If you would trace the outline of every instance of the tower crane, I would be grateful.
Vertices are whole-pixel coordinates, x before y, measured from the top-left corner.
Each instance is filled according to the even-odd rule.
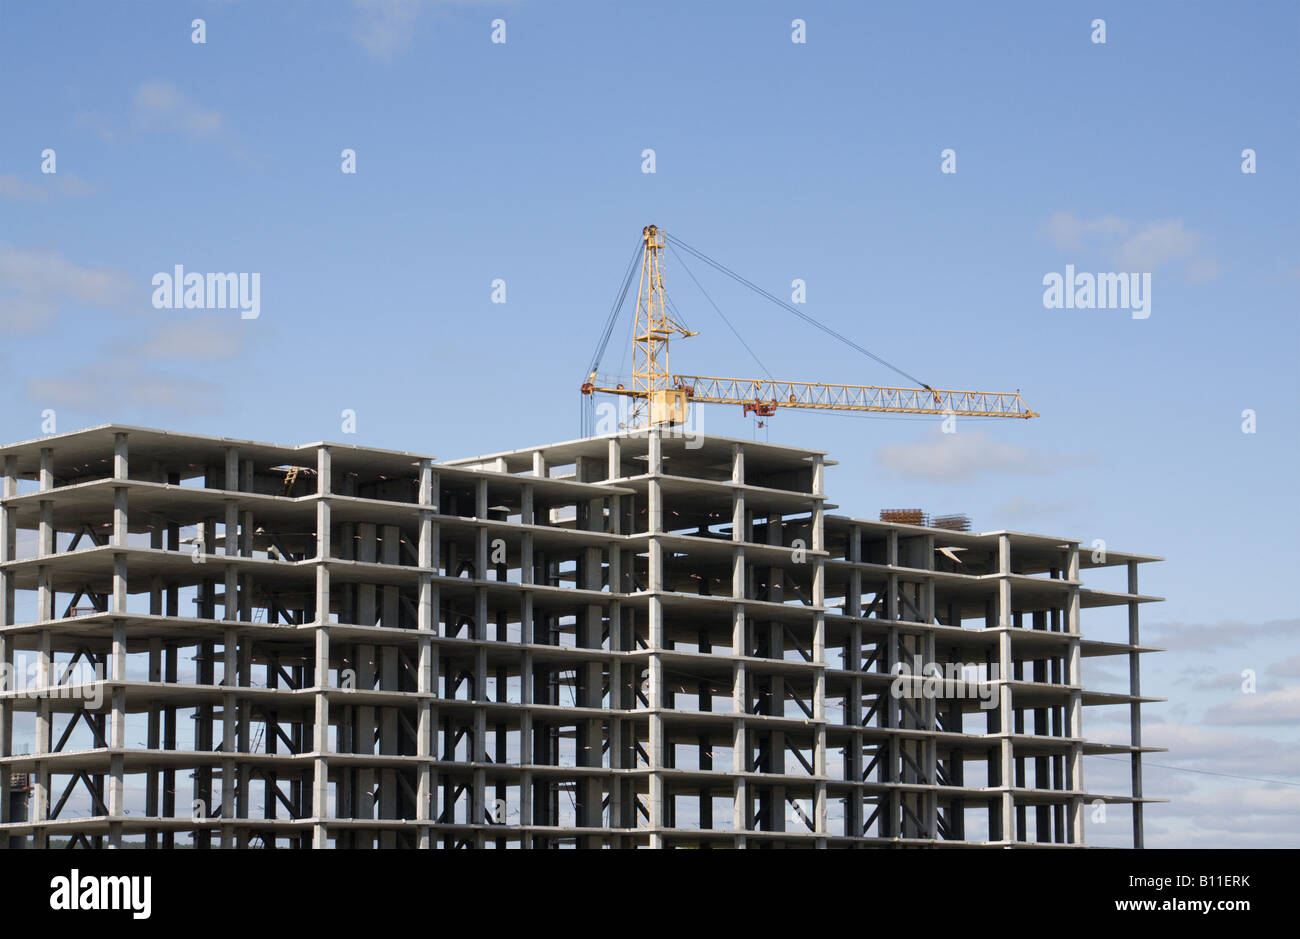
[[[934,389],[740,276],[656,226],[645,226],[637,253],[640,257],[640,277],[632,336],[633,372],[630,382],[597,376],[599,365],[635,273],[637,254],[628,265],[620,294],[607,321],[586,381],[580,386],[583,395],[610,394],[634,399],[628,428],[685,423],[690,404],[739,404],[746,415],[771,416],[780,408],[846,412],[862,412],[1029,419],[1040,415],[1028,408],[1019,393],[946,390]],[[896,387],[713,377],[671,373],[669,362],[669,342],[673,337],[686,338],[697,335],[679,322],[664,289],[661,252],[668,246],[678,247],[867,356],[909,379],[916,387]]]

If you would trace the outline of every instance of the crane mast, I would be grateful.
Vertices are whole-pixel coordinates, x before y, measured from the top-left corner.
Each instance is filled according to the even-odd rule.
[[[632,395],[635,399],[631,423],[636,424],[648,417],[651,424],[680,423],[686,419],[684,397],[672,388],[669,370],[669,340],[674,333],[684,338],[697,335],[676,322],[668,311],[660,255],[665,242],[656,225],[648,225],[642,230],[644,245],[634,324]]]

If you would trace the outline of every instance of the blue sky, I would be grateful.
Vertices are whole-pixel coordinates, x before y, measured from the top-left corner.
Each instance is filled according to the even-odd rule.
[[[1144,569],[1143,590],[1168,599],[1144,610],[1147,636],[1172,650],[1146,662],[1143,687],[1171,701],[1148,709],[1147,742],[1171,747],[1147,773],[1147,792],[1177,800],[1149,810],[1149,844],[1300,844],[1300,616],[1295,599],[1300,326],[1300,142],[1295,115],[1300,14],[1292,3],[862,4],[805,1],[744,3],[442,2],[26,4],[0,0],[0,355],[11,402],[0,415],[4,440],[38,437],[46,409],[62,431],[112,421],[291,443],[331,438],[455,457],[578,436],[582,376],[640,228],[653,221],[782,297],[804,278],[808,312],[935,387],[1021,390],[1040,420],[965,423],[949,436],[928,420],[781,413],[760,430],[732,408],[707,410],[703,431],[827,449],[839,462],[827,482],[842,512],[870,517],[892,505],[969,513],[977,528],[1045,531],[1169,559]],[[691,269],[777,378],[894,385],[896,376],[695,264]],[[669,255],[668,287],[696,336],[673,347],[676,371],[752,377],[759,369]],[[261,316],[152,308],[150,278],[174,268],[260,273]],[[1151,314],[1043,307],[1043,277],[1070,264],[1080,271],[1151,273]],[[1089,760],[1089,788],[1122,791],[1127,767]],[[603,364],[612,372],[626,356],[621,325]],[[1123,715],[1089,714],[1098,733],[1122,730]],[[1119,637],[1119,619],[1102,614],[1088,631]],[[1091,659],[1096,681],[1119,681],[1119,669]],[[1257,694],[1240,694],[1241,670],[1257,672]],[[191,18],[206,19],[206,44],[191,43]],[[342,149],[356,150],[357,173],[340,172]],[[342,410],[357,412],[356,436],[341,433]],[[791,43],[793,18],[807,21],[807,43]],[[489,42],[496,17],[507,21],[506,44]],[[944,148],[956,151],[956,174],[939,172]],[[1106,19],[1106,44],[1091,42],[1093,19]],[[495,278],[506,281],[507,303],[490,302]],[[1257,173],[1241,172],[1244,148],[1256,151]],[[55,150],[57,174],[40,172],[45,149]],[[643,149],[655,149],[656,173],[641,172]],[[1243,410],[1255,410],[1257,432],[1242,433]],[[1106,844],[1113,826],[1092,826],[1088,837]]]

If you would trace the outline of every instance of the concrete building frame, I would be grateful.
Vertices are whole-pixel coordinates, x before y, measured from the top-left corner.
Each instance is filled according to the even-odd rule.
[[[109,425],[0,447],[0,662],[11,679],[0,693],[0,844],[179,847],[660,847],[1083,846],[1090,805],[1130,805],[1134,847],[1143,837],[1141,707],[1140,632],[1138,566],[1160,558],[1081,548],[1080,541],[1007,531],[963,532],[828,514],[823,451],[667,432],[583,439],[459,460],[334,443],[288,446]],[[1095,794],[1084,787],[1084,755],[1128,759],[1131,791]],[[1128,706],[1129,742],[1104,743],[1084,737],[1085,708]],[[1128,663],[1128,693],[1085,689],[1082,659],[1106,655]],[[1084,638],[1083,610],[1127,610],[1127,642]],[[1125,590],[1085,588],[1083,570],[1121,568]],[[31,682],[16,681],[19,660],[33,663]]]

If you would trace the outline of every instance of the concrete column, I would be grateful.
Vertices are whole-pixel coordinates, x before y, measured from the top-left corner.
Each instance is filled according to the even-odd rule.
[[[744,448],[742,444],[732,444],[732,537],[733,545],[732,584],[732,655],[738,660],[733,663],[733,773],[733,826],[736,847],[744,847],[746,843],[745,833],[750,828],[748,784],[742,774],[748,771],[748,752],[745,714],[748,707],[748,677],[745,663],[738,658],[747,655],[745,599],[747,584],[746,580],[744,543],[747,539],[744,482]]]
[[[223,675],[221,685],[231,690],[222,694],[222,734],[221,749],[224,755],[236,753],[238,740],[238,704],[235,689],[238,684],[238,664],[239,634],[233,627],[223,630]],[[236,847],[236,839],[232,822],[236,815],[236,796],[238,789],[235,758],[225,755],[221,762],[221,810],[220,846],[227,849]],[[223,566],[224,596],[222,619],[228,622],[236,622],[239,616],[238,568],[228,563]],[[223,557],[236,557],[239,551],[238,532],[239,506],[235,499],[225,499],[224,507]],[[226,447],[222,489],[235,490],[238,485],[238,453],[234,447]]]
[[[255,526],[253,512],[249,510],[245,510],[240,513],[239,528],[239,555],[245,557],[252,557],[253,549]]]
[[[480,645],[474,651],[474,673],[473,700],[477,703],[472,715],[473,723],[470,729],[469,761],[480,765],[473,770],[468,819],[472,825],[484,825],[487,807],[485,771],[480,766],[487,760],[486,745],[486,704],[489,700],[486,691],[487,671],[486,648]],[[482,831],[476,831],[471,839],[475,847],[483,847],[484,839]],[[475,628],[483,630],[483,623],[478,623]]]
[[[152,765],[147,768],[146,777],[146,816],[152,819],[160,816],[159,795],[159,787],[160,775],[156,765]],[[154,683],[162,683],[162,637],[154,636],[149,639],[148,680]],[[162,709],[159,704],[154,703],[149,706],[146,735],[146,746],[151,751],[157,751],[160,747],[160,718]],[[158,848],[158,831],[150,830],[146,836],[146,848]]]
[[[109,823],[109,843],[111,847],[120,847],[122,842],[122,817],[124,805],[125,690],[115,683],[126,681],[126,631],[124,621],[116,621],[113,626],[112,665],[114,686],[111,693],[110,770],[108,799]],[[127,548],[129,539],[128,487],[117,485],[114,489],[114,504],[112,545],[119,548]],[[127,614],[128,582],[127,557],[125,553],[115,553],[113,557],[112,608],[115,613]],[[129,476],[127,433],[114,433],[114,480],[127,480]]]
[[[228,491],[238,491],[240,487],[240,464],[238,447],[228,446],[224,448],[224,471],[221,488]]]
[[[40,760],[41,756],[49,753],[51,748],[51,723],[49,702],[44,693],[53,686],[53,660],[51,632],[47,629],[38,632],[37,667],[36,685],[39,696],[37,702],[35,728],[34,753],[36,760],[34,768],[31,819],[38,826],[32,834],[32,847],[45,847],[46,834],[42,824],[48,819],[50,806],[50,775],[48,762]]]
[[[625,758],[627,742],[624,731],[625,721],[622,714],[632,705],[627,699],[624,688],[625,679],[622,653],[628,650],[624,646],[623,614],[621,601],[611,599],[609,611],[609,705],[608,736],[609,768],[613,773],[609,781],[609,827],[619,829],[627,827],[625,816],[628,805],[624,797],[625,783],[618,770],[632,768]],[[619,544],[612,544],[607,548],[608,580],[611,592],[621,593],[628,589],[622,562],[623,553]],[[610,533],[617,535],[623,533],[622,497],[613,497],[610,506]],[[616,438],[611,438],[610,474],[619,470],[621,456],[621,442]],[[627,847],[626,840],[617,835],[610,845],[615,848]]]
[[[486,760],[486,727],[487,678],[486,649],[480,645],[474,652],[472,699],[477,704],[471,715],[472,723],[469,727],[469,760],[481,764]],[[475,533],[474,577],[477,582],[484,583],[489,579],[489,530],[484,522],[489,516],[489,488],[487,479],[477,479],[474,488],[474,515],[480,522]],[[485,770],[476,767],[472,773],[468,804],[467,820],[470,824],[481,825],[485,823],[487,807]],[[474,612],[471,638],[482,641],[488,638],[488,592],[486,586],[476,586],[474,592]],[[472,834],[469,841],[474,847],[483,848],[485,838],[480,829]]]
[[[39,484],[39,490],[43,492],[51,490],[55,488],[53,461],[54,457],[54,448],[45,447],[40,449]]]
[[[1069,805],[1069,828],[1072,844],[1085,844],[1084,811],[1081,639],[1080,613],[1081,609],[1079,548],[1077,544],[1071,544],[1067,552],[1066,577],[1071,583],[1067,589],[1066,614],[1066,631],[1070,638],[1067,661],[1067,682],[1071,687],[1067,707],[1066,734],[1076,740],[1071,745],[1067,763],[1067,774],[1072,794]]]
[[[489,561],[489,534],[486,525],[479,524],[476,534],[475,573],[476,579],[483,581],[488,579]],[[478,479],[475,484],[475,518],[482,522],[489,518],[489,488],[487,479]],[[484,623],[476,623],[476,629],[479,638],[486,637],[486,627]]]
[[[386,766],[380,773],[378,816],[381,820],[394,820],[398,818],[398,783],[396,769]],[[399,710],[394,707],[380,708],[379,733],[379,754],[385,756],[398,756]],[[399,681],[399,666],[398,649],[390,644],[378,648],[378,664],[380,687],[384,690],[397,690]],[[381,848],[397,848],[397,833],[388,827],[379,832],[379,844]],[[395,538],[391,544],[392,555],[397,555],[398,544]],[[389,540],[386,536],[384,554],[390,553]]]
[[[621,453],[622,447],[621,440],[616,437],[611,437],[608,442],[607,469],[607,479],[611,480],[621,478],[622,474],[621,467]]]
[[[520,713],[520,734],[519,741],[521,772],[520,777],[520,824],[526,831],[534,822],[533,774],[530,767],[534,764],[534,730],[532,722],[532,711],[526,707]],[[534,661],[532,653],[526,650],[522,655],[520,700],[526,706],[536,703],[536,692],[533,667]],[[526,834],[521,843],[525,848],[532,847],[531,840]]]
[[[934,734],[938,729],[937,718],[938,704],[934,699],[923,697],[919,702],[925,728],[930,734],[923,742],[920,753],[922,766],[927,784],[938,785],[938,749]],[[924,811],[922,818],[928,838],[933,841],[939,840],[938,811],[938,797],[936,792],[929,792],[924,795],[922,803]],[[927,626],[933,626],[936,620],[935,587],[933,578],[927,578],[922,582],[920,590],[920,617]],[[931,664],[937,665],[937,651],[934,632],[928,631],[921,639],[925,667]],[[935,538],[928,534],[923,537],[923,555],[921,566],[928,570],[935,570]]]
[[[601,827],[603,820],[602,802],[603,782],[599,776],[592,775],[577,781],[580,827]],[[602,693],[604,666],[600,661],[590,661],[577,666],[575,672],[578,681],[577,702],[580,707],[598,709],[603,708]],[[578,722],[577,765],[596,768],[602,766],[602,719],[590,718]],[[577,643],[579,647],[599,650],[602,646],[602,606],[588,603],[583,613],[579,614]],[[584,549],[579,568],[580,576],[577,586],[593,592],[601,591],[602,551],[600,547],[592,546]],[[580,521],[585,518],[585,529],[594,533],[602,532],[604,525],[602,499],[589,499],[580,509]],[[600,839],[588,838],[578,842],[585,847],[600,847]],[[618,589],[618,582],[611,580],[611,589]],[[611,633],[616,621],[611,620]]]
[[[1014,801],[1012,790],[1014,784],[1013,765],[1014,748],[1011,739],[1013,731],[1013,707],[1011,686],[1013,657],[1010,630],[1011,624],[1011,587],[1009,577],[1011,570],[1011,543],[1009,534],[1000,534],[998,545],[999,580],[998,578],[997,615],[999,651],[999,672],[998,677],[999,699],[1000,777],[999,783],[1002,831],[1000,841],[1013,842],[1023,833],[1015,831]]]
[[[373,755],[376,724],[376,707],[369,705],[361,705],[349,709],[353,717],[352,752]],[[358,766],[355,770],[356,779],[355,816],[365,819],[374,819],[374,796],[376,772],[371,766]],[[352,664],[355,670],[356,689],[369,691],[374,688],[376,673],[375,666],[376,654],[374,645],[362,642],[355,645],[355,660]],[[356,560],[372,564],[378,561],[378,530],[376,524],[363,522],[356,525]],[[373,584],[361,584],[356,587],[356,623],[374,626],[377,620],[377,587]],[[351,836],[355,847],[373,848],[373,833],[369,831],[354,831]],[[336,808],[336,816],[345,814]]]
[[[331,452],[328,446],[320,446],[317,453],[318,473],[317,529],[316,546],[315,647],[315,707],[313,731],[313,780],[312,791],[313,847],[320,848],[328,847],[329,789],[328,761],[329,739],[329,699],[330,641],[328,627],[330,616],[330,577],[328,562],[331,552],[330,531]]]
[[[827,830],[827,738],[826,677],[825,562],[821,554],[813,555],[812,604],[818,611],[814,613],[813,660],[815,664],[813,714],[816,722],[813,765],[817,780],[814,787],[814,829],[819,836],[817,847],[824,847]],[[814,502],[811,521],[812,551],[819,552],[825,551],[824,518],[824,505],[820,499]],[[818,496],[824,494],[824,458],[818,455],[813,457],[813,495]]]
[[[234,807],[234,817],[238,819],[249,818],[249,791],[251,776],[249,766],[246,761],[231,769],[235,778]],[[238,753],[249,753],[251,749],[249,703],[245,692],[235,698],[236,703],[235,742],[233,749]],[[239,641],[236,651],[236,669],[234,686],[247,689],[251,683],[252,657],[251,641]],[[249,831],[241,828],[236,834],[235,847],[246,848],[249,844]],[[264,731],[271,732],[271,727],[264,727]]]
[[[419,580],[417,610],[417,629],[420,634],[418,642],[417,691],[421,697],[418,703],[416,754],[420,761],[417,773],[416,820],[421,823],[417,830],[417,843],[420,848],[434,847],[432,822],[436,816],[437,781],[433,762],[435,758],[436,717],[432,697],[436,694],[437,680],[436,653],[432,637],[435,627],[436,588],[433,581],[435,565],[437,526],[435,522],[438,484],[432,461],[422,459],[419,469],[419,497],[420,511],[418,551]]]
[[[1128,626],[1130,695],[1133,699],[1130,703],[1130,745],[1136,749],[1142,747],[1141,703],[1137,700],[1141,695],[1140,670],[1140,655],[1136,648],[1140,645],[1139,624],[1139,606],[1138,561],[1129,561],[1127,565],[1127,591],[1130,596],[1128,604]],[[1142,753],[1135,749],[1131,753],[1131,792],[1134,800],[1132,804],[1133,847],[1138,850],[1144,848],[1143,814]]]
[[[2,567],[5,563],[16,560],[16,522],[7,501],[17,495],[17,461],[15,456],[10,455],[3,458],[3,482],[0,491],[0,667],[6,675],[14,676],[14,644],[2,627],[15,624],[15,589],[11,575]],[[13,713],[9,698],[0,697],[0,757],[12,757]],[[25,820],[10,817],[10,773],[0,770],[0,823]],[[0,691],[13,691],[18,689],[17,680],[10,680]]]
[[[663,701],[664,668],[661,654],[664,642],[663,625],[663,605],[660,593],[663,589],[663,556],[662,545],[657,535],[662,532],[663,512],[661,483],[658,477],[662,474],[662,440],[658,429],[651,429],[649,433],[648,488],[648,512],[649,548],[647,588],[651,595],[648,604],[649,626],[649,666],[648,697],[650,710],[648,752],[650,767],[649,790],[650,846],[655,849],[663,846],[662,830],[666,823],[665,808],[666,784],[663,772],[666,765],[664,721],[660,712]]]
[[[221,848],[235,848],[234,831],[231,821],[235,816],[236,777],[236,763],[233,756],[223,755],[221,763]],[[221,750],[223,754],[234,754],[237,748],[237,710],[236,695],[233,689],[222,693],[222,731]],[[223,630],[222,655],[223,672],[221,684],[223,688],[234,689],[238,683],[238,633],[232,627]],[[224,617],[228,621],[234,621],[235,611],[227,592]],[[232,543],[227,531],[227,554]],[[227,591],[232,588],[228,576]]]
[[[129,526],[128,511],[128,488],[124,486],[114,487],[114,513],[112,543],[118,547],[126,547],[128,543]],[[123,480],[127,479],[126,442],[126,434],[117,434],[115,442],[115,479]]]
[[[862,782],[864,771],[863,739],[861,734],[854,732],[846,756],[846,776],[854,785],[846,807],[846,835],[859,838],[863,833],[864,825]],[[845,708],[845,723],[856,730],[863,725],[862,701],[863,683],[859,674],[862,670],[862,625],[856,622],[849,626],[849,636],[844,652],[844,668],[852,673],[849,696]],[[862,571],[854,567],[849,574],[848,594],[845,604],[845,615],[855,620],[861,617]],[[850,526],[847,560],[854,564],[861,563],[861,530],[859,526]]]
[[[113,623],[112,646],[110,661],[114,685],[111,693],[110,756],[110,775],[107,805],[109,816],[109,846],[122,847],[122,818],[124,814],[124,750],[126,745],[125,732],[125,692],[119,683],[126,681],[126,657],[127,653],[126,630],[125,623],[119,620]]]
[[[56,551],[56,535],[53,516],[54,508],[53,500],[43,500],[39,501],[38,554],[41,558],[53,555]],[[48,620],[54,618],[54,601],[50,567],[42,565],[38,570],[38,619]],[[53,448],[41,448],[40,481],[40,492],[51,492],[54,488],[53,461]]]
[[[39,760],[39,756],[51,752],[51,708],[49,699],[41,693],[36,701],[34,754],[38,757],[34,767],[31,819],[39,826],[48,818],[50,806],[50,774],[48,762]],[[38,633],[38,668],[37,687],[38,693],[53,686],[52,633],[47,629]],[[39,506],[38,555],[44,557],[54,554],[56,545],[53,523],[53,501],[41,499]],[[46,622],[54,618],[54,594],[51,569],[46,564],[38,568],[37,620]],[[42,448],[40,453],[39,488],[42,493],[54,490],[53,448]],[[43,826],[35,829],[32,838],[32,847],[45,847],[46,835]]]
[[[746,842],[744,833],[750,828],[749,808],[749,792],[746,778],[742,774],[749,772],[747,737],[743,715],[747,709],[748,677],[744,662],[737,661],[733,667],[733,712],[736,716],[733,721],[733,814],[732,828],[736,833],[736,847],[744,847]],[[733,638],[733,655],[743,655],[743,639]],[[743,636],[744,623],[743,614],[738,621],[736,632]]]

